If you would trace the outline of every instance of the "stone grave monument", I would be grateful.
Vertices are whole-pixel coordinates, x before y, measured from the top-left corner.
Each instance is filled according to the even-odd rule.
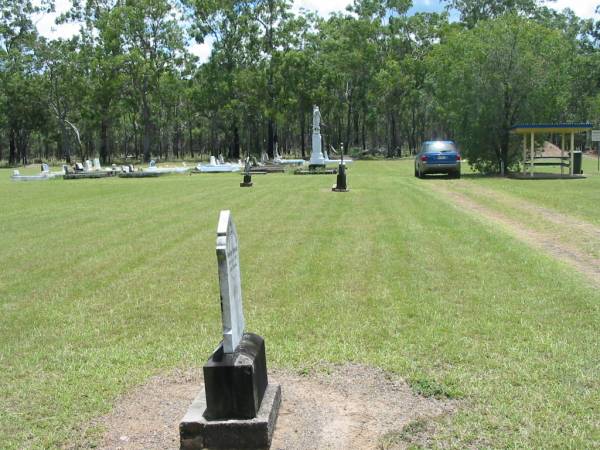
[[[349,192],[347,185],[346,168],[344,162],[344,147],[342,142],[341,147],[341,158],[338,170],[337,178],[336,183],[332,188],[332,192]]]
[[[281,385],[268,383],[265,346],[264,339],[258,335],[244,332],[244,321],[237,233],[230,211],[221,211],[218,224],[216,245],[221,301],[223,339],[204,367],[204,391],[199,394],[180,423],[180,445],[182,450],[215,449],[269,449],[281,401]]]
[[[294,173],[297,175],[311,175],[315,174],[319,175],[334,174],[337,172],[335,169],[331,170],[326,168],[327,164],[329,161],[327,155],[322,149],[321,122],[321,114],[318,106],[314,105],[313,110],[312,143],[312,149],[311,156],[309,161],[308,170],[297,169]]]
[[[251,187],[254,185],[253,184],[250,171],[251,167],[250,157],[248,156],[247,155],[245,162],[244,177],[243,182],[240,183],[240,187]]]
[[[322,140],[320,130],[321,115],[320,112],[319,107],[315,105],[313,108],[313,120],[312,143],[312,150],[311,157],[309,163],[309,170],[313,170],[319,168],[324,168],[326,164],[324,155],[322,151]]]

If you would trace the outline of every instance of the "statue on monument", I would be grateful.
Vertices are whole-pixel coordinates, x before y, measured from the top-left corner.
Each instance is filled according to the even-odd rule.
[[[320,128],[321,114],[318,106],[315,105],[313,108],[313,133],[317,133],[320,134]]]

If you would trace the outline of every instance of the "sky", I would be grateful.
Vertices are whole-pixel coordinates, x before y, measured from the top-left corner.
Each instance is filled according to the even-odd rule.
[[[43,15],[36,18],[36,23],[39,33],[48,38],[53,39],[60,37],[67,38],[77,33],[80,25],[74,23],[57,26],[53,23],[57,16],[68,9],[70,5],[70,0],[55,0],[56,6],[56,13]],[[298,11],[302,8],[318,12],[321,16],[326,17],[333,12],[342,11],[353,1],[343,0],[294,0],[293,10]],[[595,8],[600,4],[600,0],[557,0],[547,5],[559,10],[569,7],[580,17],[600,19],[600,16],[595,14]],[[410,12],[438,12],[443,10],[444,4],[438,0],[413,0],[413,7]],[[204,44],[193,44],[190,48],[191,52],[195,54],[203,61],[208,59],[212,46],[212,40],[208,38]]]

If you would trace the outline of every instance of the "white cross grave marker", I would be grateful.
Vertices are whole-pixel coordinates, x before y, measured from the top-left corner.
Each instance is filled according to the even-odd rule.
[[[224,353],[233,353],[238,345],[244,333],[244,323],[238,244],[236,229],[229,210],[220,211],[217,233],[216,249],[218,264],[223,332],[223,345]]]

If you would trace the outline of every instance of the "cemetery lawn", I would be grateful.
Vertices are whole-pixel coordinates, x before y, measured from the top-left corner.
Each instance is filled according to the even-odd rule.
[[[174,175],[151,179],[110,179],[14,183],[9,180],[10,170],[0,170],[0,447],[9,449],[93,445],[102,431],[90,426],[91,419],[109,411],[116,398],[153,375],[175,368],[201,367],[221,339],[215,239],[218,211],[231,208],[239,236],[246,329],[266,337],[268,365],[303,372],[322,369],[331,363],[355,362],[380,367],[406,379],[419,394],[458,399],[457,413],[436,419],[430,444],[457,447],[591,448],[598,445],[600,420],[600,353],[599,348],[600,292],[571,267],[514,239],[502,229],[452,205],[426,183],[468,183],[527,199],[599,225],[598,200],[600,177],[564,182],[526,182],[479,178],[463,180],[419,180],[413,177],[412,161],[356,163],[349,172],[350,194],[330,193],[334,176],[303,177],[281,174],[253,177],[253,189],[239,189],[239,174]]]

